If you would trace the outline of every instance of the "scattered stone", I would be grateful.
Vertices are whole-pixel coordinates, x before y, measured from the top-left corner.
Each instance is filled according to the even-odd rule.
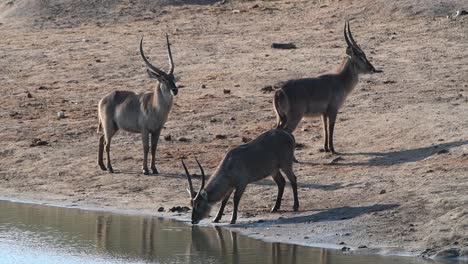
[[[340,242],[339,245],[345,245],[347,243],[343,242]]]
[[[308,236],[304,236],[303,239],[310,239],[310,237]]]
[[[265,93],[269,93],[274,91],[274,90],[273,86],[269,85],[266,86],[262,88],[261,89],[262,92]]]
[[[305,144],[301,143],[296,143],[295,145],[295,149],[301,149],[305,147]]]
[[[29,92],[26,93],[27,97],[28,98],[33,98],[32,94]]]
[[[164,210],[164,207],[159,207],[157,211],[160,212],[164,212],[165,208]]]
[[[178,212],[178,213],[190,211],[190,208],[189,208],[185,206],[176,206],[169,209],[170,212]]]
[[[82,39],[82,42],[89,42],[89,40],[87,39]]]
[[[215,135],[215,138],[218,139],[226,139],[227,137],[227,136],[222,134],[219,134]]]
[[[301,128],[303,129],[300,131],[306,132],[310,130],[307,128]]]
[[[250,7],[253,9],[261,7],[259,5],[259,4],[254,4],[254,5]]]
[[[169,135],[164,136],[164,140],[167,141],[172,141],[172,137],[169,133]]]
[[[258,223],[264,223],[266,221],[263,219],[261,219],[256,222]]]
[[[36,139],[33,139],[31,145],[30,143],[30,147],[43,146],[45,146],[49,144],[47,141],[42,140],[38,138],[34,138]]]
[[[234,117],[230,117],[231,122],[232,121],[235,121],[237,119]]]
[[[95,62],[100,63],[103,61],[100,59],[96,59]]]
[[[37,90],[47,90],[49,89],[45,86],[39,86]]]
[[[271,46],[273,49],[295,49],[297,48],[295,44],[291,42],[287,43],[272,43]]]
[[[251,138],[245,137],[243,136],[241,140],[242,140],[243,143],[246,143],[252,140]]]
[[[445,149],[443,149],[439,151],[438,150],[437,155],[445,154],[449,153],[449,150]]]
[[[367,246],[363,245],[357,247],[360,249],[369,248]]]
[[[212,123],[218,122],[219,120],[215,118],[211,118],[210,121]]]
[[[230,94],[231,92],[232,91],[228,89],[224,89],[223,92],[225,94]]]
[[[381,194],[385,194],[387,192],[385,191],[387,190],[383,189],[378,193]]]
[[[177,140],[180,142],[188,142],[189,140],[188,139],[184,137],[181,137]]]
[[[341,251],[346,252],[346,251],[350,251],[350,248],[348,247],[343,247],[342,246]]]
[[[203,83],[201,86],[202,89],[205,89],[206,87],[205,83],[204,85]]]
[[[58,114],[57,115],[58,119],[62,119],[66,117],[65,113],[63,112],[65,111],[60,111],[56,113]]]
[[[337,156],[333,158],[327,163],[330,164],[335,164],[339,161],[343,160],[345,159],[340,156]]]
[[[392,84],[397,82],[393,80],[386,80],[382,82],[384,83],[382,84]]]
[[[232,11],[233,14],[237,14],[241,12],[240,10],[236,9]]]

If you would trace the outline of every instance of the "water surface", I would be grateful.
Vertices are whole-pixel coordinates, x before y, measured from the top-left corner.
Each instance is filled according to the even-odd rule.
[[[340,251],[314,248],[278,243],[269,243],[257,240],[217,227],[200,227],[181,222],[148,216],[119,214],[113,213],[47,206],[43,205],[0,201],[0,263],[36,264],[43,263],[53,264],[59,263],[245,263],[286,263],[290,264],[301,263],[334,264],[352,263],[361,264],[422,264],[433,263],[421,259],[401,257],[361,256],[340,253]]]

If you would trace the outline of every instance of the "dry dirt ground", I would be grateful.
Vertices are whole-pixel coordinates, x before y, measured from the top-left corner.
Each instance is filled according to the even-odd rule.
[[[300,212],[292,213],[292,192],[287,185],[281,212],[269,214],[276,195],[276,187],[270,179],[249,186],[240,204],[239,224],[232,228],[262,239],[312,245],[318,243],[339,245],[362,251],[385,253],[401,252],[422,256],[468,256],[468,16],[446,18],[447,14],[468,6],[464,1],[348,1],[271,1],[212,3],[208,1],[179,1],[169,6],[166,2],[110,0],[104,1],[53,1],[13,0],[0,3],[0,142],[0,191],[2,196],[72,206],[92,206],[110,209],[131,209],[172,217],[189,218],[189,213],[168,212],[171,207],[188,205],[187,184],[179,159],[185,157],[193,173],[198,173],[193,158],[197,156],[210,174],[229,148],[241,144],[243,137],[252,138],[275,125],[275,117],[272,108],[272,93],[263,93],[262,88],[291,78],[308,77],[337,70],[344,56],[345,46],[342,31],[345,18],[349,18],[354,35],[374,65],[385,73],[363,76],[341,110],[336,127],[335,146],[341,158],[331,164],[333,157],[317,150],[322,146],[321,123],[319,119],[304,120],[294,134],[300,146],[296,153],[301,162],[294,167],[299,183]],[[112,152],[115,175],[101,171],[96,164],[97,144],[97,101],[115,88],[146,92],[156,84],[147,77],[137,46],[141,35],[146,35],[146,53],[155,64],[167,67],[164,32],[170,35],[180,90],[158,146],[157,161],[162,175],[146,176],[141,174],[142,149],[140,135],[122,132],[114,138]],[[271,49],[272,42],[291,42],[297,44],[297,49],[283,50]],[[229,202],[224,221],[228,223],[232,206]],[[56,118],[59,111],[64,111],[65,118]],[[226,139],[216,139],[216,135],[225,135]],[[164,206],[164,212],[155,212]]]

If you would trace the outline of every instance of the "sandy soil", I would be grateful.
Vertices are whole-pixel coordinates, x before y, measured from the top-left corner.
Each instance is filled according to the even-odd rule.
[[[272,93],[263,93],[261,88],[292,78],[312,76],[335,70],[343,60],[345,44],[342,34],[344,19],[349,17],[355,37],[375,66],[384,70],[384,74],[364,76],[339,113],[335,136],[335,148],[341,153],[339,161],[329,162],[336,158],[318,151],[322,144],[321,124],[319,119],[304,120],[295,133],[297,141],[304,145],[295,152],[301,163],[294,165],[299,183],[300,212],[292,213],[292,193],[287,185],[281,212],[273,214],[268,213],[276,197],[276,187],[270,179],[249,186],[241,202],[239,224],[232,228],[258,238],[312,245],[318,243],[347,247],[357,251],[388,253],[402,252],[420,256],[468,256],[468,15],[450,19],[445,16],[462,6],[463,1],[393,1],[390,5],[380,1],[272,1],[213,3],[192,1],[190,5],[167,5],[146,1],[106,0],[101,7],[70,0],[52,4],[48,1],[17,0],[0,3],[0,80],[2,95],[0,99],[0,191],[2,196],[43,201],[55,204],[137,210],[152,213],[163,207],[159,215],[189,218],[189,213],[168,212],[173,206],[187,206],[186,180],[179,159],[185,157],[193,173],[197,172],[193,157],[198,157],[210,174],[229,148],[240,144],[243,137],[252,138],[273,126]],[[97,144],[97,101],[113,89],[150,90],[155,84],[148,79],[137,46],[141,34],[146,36],[146,53],[154,63],[165,67],[167,63],[163,35],[167,30],[170,34],[180,89],[159,145],[157,159],[161,175],[148,177],[141,174],[142,151],[140,135],[122,132],[113,139],[114,175],[101,171],[96,164]],[[270,49],[271,42],[294,42],[298,48],[293,50]],[[224,222],[228,222],[232,206],[229,202]],[[61,110],[67,118],[56,118]],[[218,134],[225,135],[227,139],[215,139]],[[173,140],[163,140],[169,134]]]

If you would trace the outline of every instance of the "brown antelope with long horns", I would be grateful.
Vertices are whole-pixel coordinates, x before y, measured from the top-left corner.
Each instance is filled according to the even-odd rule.
[[[354,88],[358,82],[360,74],[369,74],[381,72],[383,70],[377,70],[368,60],[365,54],[355,41],[350,30],[349,22],[345,21],[344,36],[347,44],[346,53],[346,57],[337,73],[333,74],[327,74],[314,78],[295,79],[287,81],[275,92],[274,99],[274,107],[277,117],[277,127],[292,133],[296,128],[303,117],[311,117],[321,115],[322,119],[324,135],[324,151],[336,154],[333,142],[333,136],[336,119],[338,111],[343,104],[346,98]]]
[[[207,217],[213,205],[219,201],[223,201],[213,222],[218,222],[222,217],[224,209],[232,192],[234,192],[234,207],[230,224],[236,223],[237,215],[240,199],[248,184],[265,178],[271,175],[278,187],[276,202],[270,212],[276,212],[280,207],[285,185],[285,180],[281,172],[285,173],[292,186],[294,201],[293,210],[297,211],[299,206],[296,177],[292,169],[295,142],[291,134],[283,130],[277,129],[272,129],[262,134],[255,139],[247,143],[232,149],[228,152],[218,166],[205,187],[205,176],[203,168],[197,160],[202,176],[202,182],[198,192],[194,191],[191,177],[183,161],[182,164],[185,170],[189,184],[189,192],[191,200],[192,210],[192,224],[196,224],[201,220]]]
[[[143,50],[143,36],[140,41],[140,53],[145,63],[149,77],[158,81],[153,91],[138,93],[131,91],[113,91],[100,100],[98,106],[99,122],[98,133],[101,129],[103,132],[99,139],[98,164],[102,170],[107,170],[113,173],[110,157],[110,149],[111,139],[119,129],[135,133],[141,133],[143,144],[143,174],[148,175],[149,173],[147,161],[148,157],[150,136],[151,134],[151,169],[153,174],[159,174],[155,164],[155,158],[156,150],[160,133],[169,115],[173,102],[173,96],[177,95],[178,91],[173,74],[174,66],[168,35],[166,33],[166,40],[168,56],[170,68],[168,73],[167,73],[152,65],[145,56]],[[104,147],[107,155],[107,167],[104,165],[103,158]]]

